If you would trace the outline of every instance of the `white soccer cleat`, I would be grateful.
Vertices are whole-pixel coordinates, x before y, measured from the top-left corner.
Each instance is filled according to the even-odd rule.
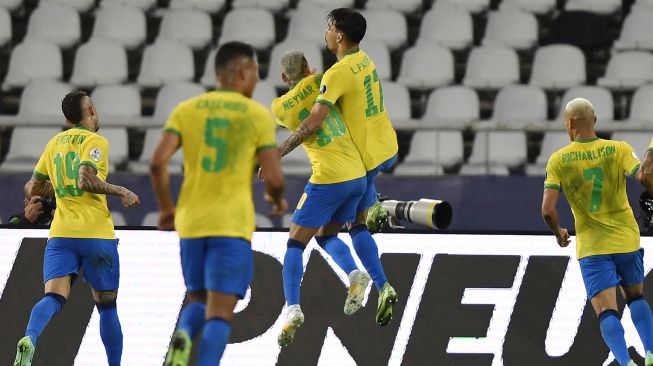
[[[649,351],[646,351],[645,362],[645,366],[653,366],[653,353]]]
[[[304,320],[304,315],[299,305],[297,304],[289,306],[287,314],[286,321],[278,338],[278,344],[283,347],[287,346],[293,341],[296,330],[303,324]]]
[[[371,280],[371,278],[368,273],[356,269],[349,274],[349,278],[350,284],[344,306],[344,313],[347,315],[351,315],[358,311],[362,306],[365,293],[368,285]]]

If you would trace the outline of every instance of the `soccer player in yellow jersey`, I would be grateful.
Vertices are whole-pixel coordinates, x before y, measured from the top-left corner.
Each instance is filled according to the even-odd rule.
[[[175,108],[164,127],[164,133],[152,159],[151,177],[160,210],[159,228],[165,230],[176,228],[180,236],[182,270],[191,303],[182,310],[164,365],[187,366],[191,348],[191,340],[203,327],[198,366],[215,366],[219,363],[229,338],[234,308],[238,300],[244,297],[253,275],[253,256],[250,243],[255,224],[255,214],[252,196],[253,173],[257,159],[266,179],[267,195],[273,206],[273,213],[283,214],[288,206],[283,198],[284,180],[280,166],[280,158],[275,139],[275,125],[269,110],[250,98],[258,80],[258,66],[253,48],[249,45],[238,42],[230,42],[222,45],[217,52],[215,62],[218,90],[202,94],[181,103]],[[184,178],[175,211],[169,189],[168,161],[180,147],[184,153]]]
[[[384,105],[381,84],[374,63],[366,53],[359,49],[359,44],[365,35],[366,21],[364,17],[353,9],[339,8],[331,11],[327,17],[328,27],[325,36],[328,49],[335,54],[338,60],[324,75],[321,81],[319,95],[309,115],[287,140],[280,145],[282,157],[319,130],[332,109],[338,108],[342,113],[346,126],[359,153],[366,170],[367,188],[357,208],[356,220],[348,225],[354,248],[365,268],[370,274],[379,293],[376,317],[376,323],[382,326],[389,324],[392,317],[392,308],[397,299],[397,295],[394,289],[388,282],[379,258],[377,245],[367,229],[366,222],[368,209],[372,208],[370,212],[375,214],[387,214],[378,203],[374,180],[378,173],[389,169],[396,161],[398,148],[396,134],[389,119]]]
[[[345,314],[350,315],[360,309],[364,295],[370,279],[369,275],[357,268],[348,246],[336,236],[345,223],[354,221],[358,204],[366,189],[366,171],[338,108],[332,108],[321,127],[303,143],[312,167],[312,174],[292,218],[283,268],[284,291],[288,308],[286,321],[277,342],[283,347],[292,342],[296,329],[303,324],[304,316],[299,305],[300,295],[300,285],[303,273],[303,250],[314,235],[317,242],[349,276],[350,285],[344,307]],[[302,120],[308,116],[318,94],[322,75],[316,75],[311,72],[307,61],[301,51],[290,51],[281,58],[282,80],[291,88],[287,93],[272,102],[272,111],[277,123],[293,131],[301,124]]]
[[[140,203],[137,195],[123,187],[106,183],[109,167],[109,142],[97,133],[99,126],[98,114],[90,98],[82,90],[68,93],[62,100],[62,109],[67,125],[71,128],[54,136],[48,143],[36,166],[32,177],[28,184],[29,194],[56,198],[56,209],[44,255],[43,274],[45,295],[33,308],[26,331],[26,336],[19,341],[14,366],[27,366],[31,364],[38,338],[51,318],[60,311],[69,295],[72,283],[79,274],[79,270],[83,267],[85,281],[91,285],[94,300],[100,316],[100,332],[110,366],[120,366],[123,340],[116,305],[120,271],[117,246],[112,219],[107,206],[106,195],[118,195],[124,207],[134,207]]]
[[[646,350],[646,366],[653,366],[653,318],[649,305],[642,296],[644,275],[643,264],[643,251],[640,247],[640,233],[626,194],[625,175],[629,175],[648,186],[640,170],[640,162],[630,145],[623,141],[604,140],[597,138],[594,127],[596,122],[593,106],[587,99],[577,98],[567,104],[564,113],[564,124],[572,143],[552,154],[547,164],[542,207],[543,218],[555,235],[560,246],[565,247],[570,243],[568,230],[559,226],[556,205],[560,192],[564,192],[574,214],[576,233],[576,251],[588,297],[599,319],[601,335],[621,366],[636,365],[630,358],[624,337],[624,330],[619,319],[616,290],[619,285],[629,307],[632,319]]]

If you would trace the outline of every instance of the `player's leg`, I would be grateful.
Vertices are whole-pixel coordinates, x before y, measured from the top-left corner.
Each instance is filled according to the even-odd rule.
[[[203,328],[205,321],[206,306],[207,296],[205,286],[205,267],[207,244],[207,239],[203,238],[197,239],[180,239],[180,256],[184,280],[187,290],[187,298],[189,302],[181,311],[176,329],[171,339],[165,361],[163,366],[184,366],[188,364],[192,347],[192,340]]]
[[[100,317],[100,335],[104,345],[109,366],[120,366],[123,347],[123,335],[117,309],[117,298],[120,276],[120,265],[117,247],[118,239],[75,239],[80,255],[81,253],[84,272],[84,278],[91,285],[93,297]]]
[[[583,258],[580,261],[581,272],[588,296],[595,312],[599,318],[601,334],[604,340],[620,365],[627,366],[631,362],[625,340],[624,334],[624,330],[619,317],[616,296],[616,287],[619,282],[614,261],[610,255],[596,255]]]
[[[70,292],[72,278],[77,275],[80,265],[80,259],[74,251],[70,249],[66,238],[53,238],[48,241],[45,251],[43,268],[44,284],[44,297],[33,307],[24,337],[19,341],[14,366],[31,366],[31,361],[40,335],[48,323],[62,308]]]
[[[630,310],[632,320],[637,330],[645,350],[645,366],[653,366],[653,315],[650,307],[648,303],[643,297],[644,288],[643,283],[644,278],[643,257],[644,250],[642,249],[635,252],[615,255],[618,273],[621,278],[621,286],[624,297]]]
[[[253,276],[253,255],[250,243],[242,238],[208,238],[207,251],[205,265],[205,279],[207,294],[206,318],[200,346],[199,366],[213,366],[218,365],[228,342],[231,329],[231,322],[233,318],[233,311],[238,300],[244,298]]]

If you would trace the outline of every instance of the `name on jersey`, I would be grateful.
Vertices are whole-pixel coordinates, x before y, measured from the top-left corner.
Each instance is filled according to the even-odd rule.
[[[598,159],[605,156],[614,155],[616,152],[616,148],[613,144],[608,146],[599,148],[595,150],[587,151],[579,151],[562,154],[561,161],[564,165],[575,161],[589,161]]]
[[[87,136],[83,135],[62,135],[57,137],[55,144],[57,145],[62,144],[80,144],[85,140]]]
[[[356,74],[366,69],[371,63],[371,61],[367,55],[363,59],[354,66],[350,67],[351,72],[355,75]]]
[[[199,99],[195,108],[199,110],[202,109],[214,110],[219,109],[225,109],[240,112],[247,112],[248,108],[247,104],[239,102],[216,99]]]
[[[304,88],[300,90],[293,96],[283,101],[284,110],[288,110],[292,108],[302,101],[309,97],[315,91],[312,85],[309,85]]]

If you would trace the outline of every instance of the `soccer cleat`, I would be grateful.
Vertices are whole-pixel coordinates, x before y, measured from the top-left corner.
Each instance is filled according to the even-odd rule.
[[[347,315],[351,315],[358,311],[362,306],[364,296],[368,285],[371,279],[369,275],[366,272],[356,269],[349,274],[349,278],[350,284],[344,306],[344,313]]]
[[[645,362],[645,366],[653,366],[653,353],[649,351],[646,351]]]
[[[627,366],[639,366],[632,360],[630,360]]]
[[[367,210],[366,225],[371,233],[375,233],[387,227],[389,218],[387,210],[383,208],[380,202],[376,202]]]
[[[15,360],[13,366],[31,366],[35,348],[29,336],[25,336],[18,342],[17,347],[17,352]]]
[[[286,321],[278,338],[278,344],[282,347],[288,346],[293,340],[296,330],[303,324],[304,320],[304,316],[299,305],[293,305],[288,307],[288,311]]]
[[[386,283],[381,290],[379,294],[377,310],[376,315],[376,320],[377,324],[381,326],[385,326],[389,324],[392,318],[393,306],[397,300],[397,294],[393,287],[388,283]]]
[[[177,330],[173,335],[171,340],[164,364],[164,366],[188,366],[192,345],[192,341],[186,331],[181,330]]]

